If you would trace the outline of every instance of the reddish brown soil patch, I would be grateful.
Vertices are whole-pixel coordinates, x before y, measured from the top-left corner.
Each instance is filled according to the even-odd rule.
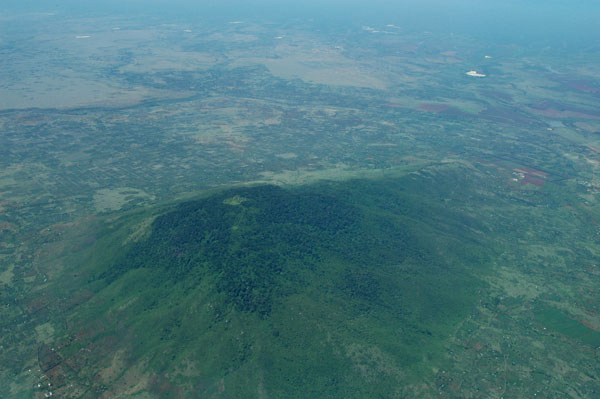
[[[583,320],[579,320],[582,324],[591,329],[595,331],[600,332],[600,327],[596,325],[594,325],[587,321],[582,319]]]
[[[600,313],[597,313],[589,310],[585,310],[585,314],[586,313],[593,316],[597,317],[599,320],[600,322]]]
[[[176,394],[173,396],[178,397],[182,392],[181,387],[174,385],[169,381],[167,376],[165,375],[160,376],[155,374],[150,379],[148,386],[148,390],[153,393],[157,394],[160,398],[168,394]]]
[[[92,345],[88,345],[87,347],[81,349],[77,352],[64,360],[63,363],[65,365],[76,373],[78,373],[87,365],[94,361],[93,358],[90,347]]]
[[[62,363],[49,370],[45,371],[46,376],[48,377],[51,382],[53,387],[58,387],[62,386],[66,384],[68,380],[68,371],[64,369]]]
[[[570,78],[562,79],[561,78],[557,79],[555,77],[554,81],[557,81],[568,88],[574,90],[587,93],[600,93],[600,88],[596,87],[592,81],[581,79],[568,79]]]
[[[583,80],[574,80],[567,83],[566,84],[568,87],[579,91],[591,93],[600,93],[600,89],[596,88],[597,87],[592,86],[590,82]]]
[[[534,169],[525,167],[523,168],[517,168],[513,170],[515,171],[526,174],[546,178],[549,174],[549,173]]]
[[[521,181],[521,185],[532,184],[539,187],[543,186],[545,184],[545,180],[534,178],[528,175]]]
[[[490,165],[494,166],[496,165],[492,162],[487,160],[484,160],[480,158],[473,158],[473,161],[479,163],[483,165]]]

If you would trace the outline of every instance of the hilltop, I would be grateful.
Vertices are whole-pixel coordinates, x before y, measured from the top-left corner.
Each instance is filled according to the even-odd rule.
[[[469,312],[483,283],[475,274],[485,272],[487,251],[463,225],[468,222],[473,229],[478,223],[473,219],[457,221],[458,214],[411,190],[419,185],[415,176],[401,180],[353,180],[343,183],[326,183],[286,189],[268,185],[227,189],[201,198],[114,218],[93,246],[85,250],[88,261],[86,289],[94,293],[65,314],[66,326],[51,346],[60,349],[43,351],[39,362],[54,379],[65,381],[61,394],[131,395],[143,392],[160,397],[360,397],[380,395],[387,398],[413,391],[422,381],[433,378],[432,367],[444,365],[443,344]]]

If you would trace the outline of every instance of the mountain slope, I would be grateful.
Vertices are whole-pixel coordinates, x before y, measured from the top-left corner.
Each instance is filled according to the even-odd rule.
[[[446,339],[468,315],[484,282],[478,276],[486,271],[490,250],[480,242],[485,225],[440,201],[441,186],[423,185],[424,179],[416,175],[400,179],[358,180],[285,189],[273,186],[242,187],[222,191],[200,199],[122,217],[107,224],[105,234],[85,253],[91,298],[70,311],[57,356],[50,350],[42,362],[50,370],[61,370],[64,381],[79,381],[79,389],[70,391],[73,396],[135,397],[142,392],[149,397],[278,397],[400,397],[429,391],[424,382],[434,378],[435,369],[445,365],[442,347]]]

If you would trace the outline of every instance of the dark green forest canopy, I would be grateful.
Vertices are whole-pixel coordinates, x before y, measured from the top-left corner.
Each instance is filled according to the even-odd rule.
[[[421,231],[414,221],[401,216],[414,211],[420,206],[398,193],[360,192],[377,187],[365,182],[355,181],[341,188],[316,187],[287,190],[274,186],[259,186],[229,190],[204,199],[184,203],[155,219],[149,239],[131,245],[122,257],[101,276],[111,282],[128,270],[141,268],[160,269],[160,278],[194,284],[196,279],[214,278],[218,291],[225,294],[228,302],[240,310],[257,312],[264,316],[271,311],[274,297],[299,291],[318,276],[325,276],[321,284],[332,278],[330,287],[337,287],[352,297],[374,302],[389,294],[381,291],[387,284],[379,277],[392,273],[398,275],[448,273],[455,265],[432,250],[424,240],[432,238],[442,243],[451,239],[432,225]],[[385,202],[386,210],[364,203],[365,199]],[[333,270],[332,257],[344,263],[344,272]],[[393,201],[397,202],[394,207],[387,206]],[[321,188],[331,192],[323,195]]]
[[[313,193],[293,194],[274,186],[260,186],[229,191],[201,200],[181,204],[176,209],[156,218],[152,226],[152,235],[145,241],[134,244],[120,261],[104,275],[111,279],[131,268],[161,268],[164,278],[190,281],[211,274],[217,277],[217,285],[239,309],[267,314],[270,310],[273,292],[282,284],[282,280],[290,281],[298,278],[298,274],[314,265],[319,257],[319,250],[332,245],[346,235],[359,218],[359,209],[334,198]]]

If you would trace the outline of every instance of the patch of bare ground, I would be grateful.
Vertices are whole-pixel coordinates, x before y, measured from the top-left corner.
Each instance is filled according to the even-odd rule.
[[[111,381],[110,388],[103,394],[102,398],[126,397],[144,395],[149,398],[155,397],[147,392],[152,376],[146,372],[147,366],[147,362],[143,360],[132,365],[129,365],[122,370],[122,375],[115,381]],[[124,365],[124,352],[116,354],[111,365],[106,372],[102,371],[106,377],[110,377],[115,370],[110,369],[114,366]]]
[[[104,368],[99,372],[98,376],[104,383],[108,384],[117,379],[120,374],[122,373],[126,366],[125,361],[125,354],[124,350],[118,350],[112,358],[110,362],[110,366]]]
[[[131,233],[128,236],[122,243],[123,246],[131,242],[137,242],[149,236],[151,232],[151,227],[152,223],[156,217],[150,217],[143,220],[141,222],[134,226]]]
[[[355,368],[366,381],[375,381],[383,375],[397,378],[398,379],[402,378],[405,374],[395,363],[393,357],[385,353],[375,346],[369,346],[357,344],[351,344],[346,347],[346,356],[352,360]]]

